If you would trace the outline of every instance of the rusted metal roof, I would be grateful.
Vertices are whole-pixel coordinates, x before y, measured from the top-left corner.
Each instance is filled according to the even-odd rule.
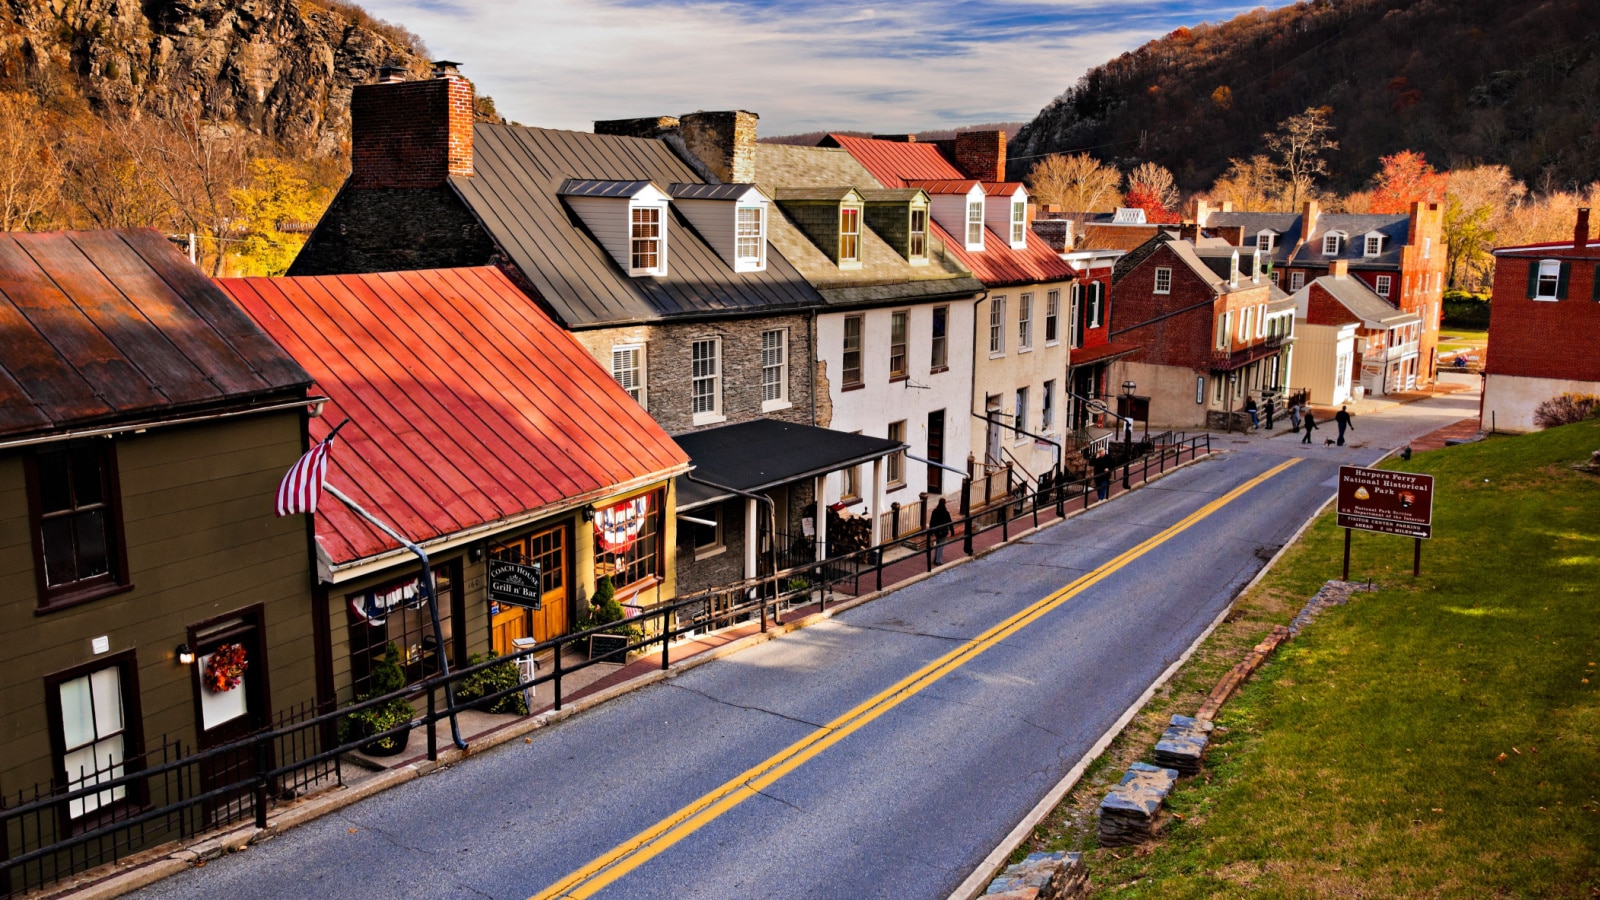
[[[975,183],[954,166],[935,145],[928,143],[905,143],[832,134],[825,139],[825,146],[836,146],[849,152],[885,187],[919,187],[931,193],[949,192],[964,193]],[[1030,237],[1025,249],[1013,249],[1005,236],[988,227],[984,251],[969,251],[935,220],[931,230],[945,245],[948,252],[990,288],[1073,279],[1077,273],[1043,240]],[[984,183],[986,193],[1012,193],[1017,185],[1013,183]]]
[[[624,486],[669,477],[687,469],[687,456],[589,353],[495,268],[470,268],[324,277],[225,279],[218,283],[309,372],[331,403],[310,429],[318,440],[347,417],[351,420],[330,456],[329,482],[418,542],[552,507],[602,498]],[[397,548],[397,544],[330,500],[317,512],[316,537],[334,566]]]
[[[0,435],[17,436],[133,421],[156,420],[247,405],[270,396],[303,394],[310,377],[159,233],[152,230],[109,231],[0,234]]]

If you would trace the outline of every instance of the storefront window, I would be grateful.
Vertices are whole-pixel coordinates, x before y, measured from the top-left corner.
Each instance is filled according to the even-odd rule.
[[[421,585],[420,575],[413,575],[370,590],[348,596],[346,610],[349,623],[352,685],[357,696],[370,691],[372,668],[382,658],[389,641],[396,644],[409,685],[439,672],[437,644],[430,614]],[[441,567],[434,572],[446,660],[453,666],[457,663],[455,651],[455,617],[459,604],[455,574],[448,568]]]
[[[659,536],[662,494],[658,491],[641,495],[596,511],[594,522],[595,536],[595,576],[609,575],[619,592],[637,583],[662,576]]]

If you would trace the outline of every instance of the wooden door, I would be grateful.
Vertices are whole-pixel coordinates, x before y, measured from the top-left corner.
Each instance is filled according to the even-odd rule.
[[[494,551],[514,560],[538,563],[541,567],[543,587],[540,609],[531,610],[524,607],[504,606],[491,609],[491,639],[494,652],[503,655],[513,652],[513,639],[530,636],[541,642],[566,634],[570,629],[568,605],[570,579],[568,569],[570,545],[567,526],[563,525],[503,544]]]
[[[193,675],[198,749],[204,751],[242,739],[270,725],[268,672],[259,609],[189,628],[189,645],[196,653]],[[205,792],[249,781],[257,771],[257,755],[248,745],[242,749],[205,758],[200,765],[201,790]],[[219,824],[237,819],[251,807],[251,791],[247,785],[204,804],[203,815]],[[236,679],[224,684],[211,683],[206,674],[214,656],[241,653],[246,666]],[[273,765],[269,746],[267,765]]]

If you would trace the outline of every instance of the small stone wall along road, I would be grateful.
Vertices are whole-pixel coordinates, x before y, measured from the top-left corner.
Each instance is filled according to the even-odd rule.
[[[944,898],[1220,612],[1277,548],[1330,496],[1338,464],[1373,461],[1383,447],[1309,448],[1279,437],[1205,460],[1111,503],[812,627],[697,668],[462,763],[145,890],[147,898],[551,897],[684,898]]]

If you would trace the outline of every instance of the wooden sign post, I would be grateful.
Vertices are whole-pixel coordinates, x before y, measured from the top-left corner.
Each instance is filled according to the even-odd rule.
[[[1349,580],[1352,531],[1356,529],[1380,533],[1414,537],[1413,576],[1420,576],[1422,539],[1431,538],[1434,485],[1434,476],[1346,466],[1342,466],[1340,472],[1337,500],[1337,525],[1345,529],[1343,571],[1343,580]]]

